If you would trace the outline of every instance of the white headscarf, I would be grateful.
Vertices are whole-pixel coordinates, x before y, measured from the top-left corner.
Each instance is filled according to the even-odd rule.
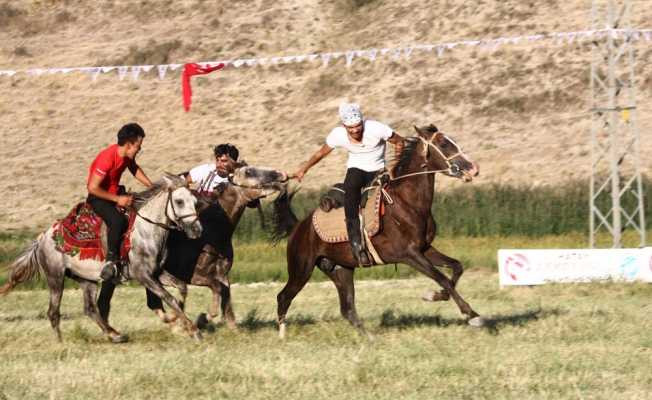
[[[354,126],[362,122],[363,118],[359,105],[355,103],[350,103],[342,102],[339,107],[339,112],[340,118],[342,122],[345,126]]]

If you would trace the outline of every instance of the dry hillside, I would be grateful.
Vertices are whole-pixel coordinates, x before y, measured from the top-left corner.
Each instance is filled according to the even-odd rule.
[[[442,56],[416,54],[407,59],[356,60],[349,69],[342,58],[324,68],[314,63],[223,70],[194,80],[194,108],[187,114],[181,108],[179,72],[171,73],[161,82],[154,71],[135,80],[120,81],[115,72],[100,76],[96,82],[81,74],[33,77],[21,74],[0,77],[0,188],[5,202],[0,212],[0,231],[43,228],[85,195],[85,180],[89,163],[100,149],[113,141],[120,125],[135,120],[144,126],[148,135],[139,162],[153,178],[163,171],[181,171],[210,159],[211,146],[222,141],[236,143],[249,163],[292,170],[322,143],[327,133],[337,122],[337,104],[347,98],[361,102],[368,116],[385,122],[407,136],[413,124],[434,123],[457,139],[480,164],[482,172],[476,184],[495,182],[550,184],[588,176],[590,158],[588,109],[590,45],[576,43],[560,45],[506,45],[494,52],[478,49],[456,49]],[[503,1],[277,0],[133,0],[79,1],[67,0],[0,0],[0,70],[40,67],[153,64],[312,53],[589,29],[590,0]],[[643,140],[644,169],[648,173],[652,142],[647,134],[652,126],[652,42],[638,42],[639,125]],[[344,155],[338,152],[306,175],[303,186],[318,187],[342,179]],[[634,27],[645,28],[652,17],[649,1],[635,1]]]

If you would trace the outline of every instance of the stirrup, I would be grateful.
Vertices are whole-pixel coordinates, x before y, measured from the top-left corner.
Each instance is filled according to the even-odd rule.
[[[357,255],[355,255],[357,260],[359,264],[360,265],[364,267],[369,267],[374,265],[368,253],[365,249],[361,249]],[[363,257],[366,258],[366,264],[362,259]]]
[[[119,273],[117,263],[113,261],[107,261],[103,266],[100,275],[100,281],[113,281],[119,277]]]

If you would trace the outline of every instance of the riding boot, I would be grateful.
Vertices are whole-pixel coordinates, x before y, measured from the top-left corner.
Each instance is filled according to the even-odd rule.
[[[361,237],[360,222],[358,218],[351,219],[346,219],[346,224],[349,240],[353,254],[359,264],[363,266],[370,266],[371,263],[367,254],[362,244]]]

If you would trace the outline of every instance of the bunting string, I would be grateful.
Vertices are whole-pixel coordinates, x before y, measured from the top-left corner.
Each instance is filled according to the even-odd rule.
[[[307,62],[312,63],[320,63],[322,67],[327,67],[333,62],[341,58],[345,60],[346,67],[350,67],[356,59],[362,59],[373,62],[383,57],[393,60],[408,59],[418,53],[428,53],[440,58],[452,50],[458,48],[478,48],[490,51],[494,51],[504,45],[513,45],[551,42],[556,45],[570,44],[574,43],[607,39],[652,42],[652,29],[603,29],[571,32],[564,32],[484,39],[466,40],[434,44],[416,45],[389,48],[354,50],[269,57],[240,59],[232,59],[195,63],[200,66],[207,68],[221,64],[230,68],[247,68],[272,66],[280,66],[286,64]],[[108,66],[52,68],[37,67],[25,69],[0,69],[0,78],[24,75],[37,77],[45,75],[53,75],[75,73],[81,72],[89,75],[94,82],[101,74],[107,74],[116,71],[120,81],[129,78],[135,80],[151,71],[156,71],[158,78],[162,80],[172,72],[176,71],[186,64],[178,63],[176,64],[116,66]]]

